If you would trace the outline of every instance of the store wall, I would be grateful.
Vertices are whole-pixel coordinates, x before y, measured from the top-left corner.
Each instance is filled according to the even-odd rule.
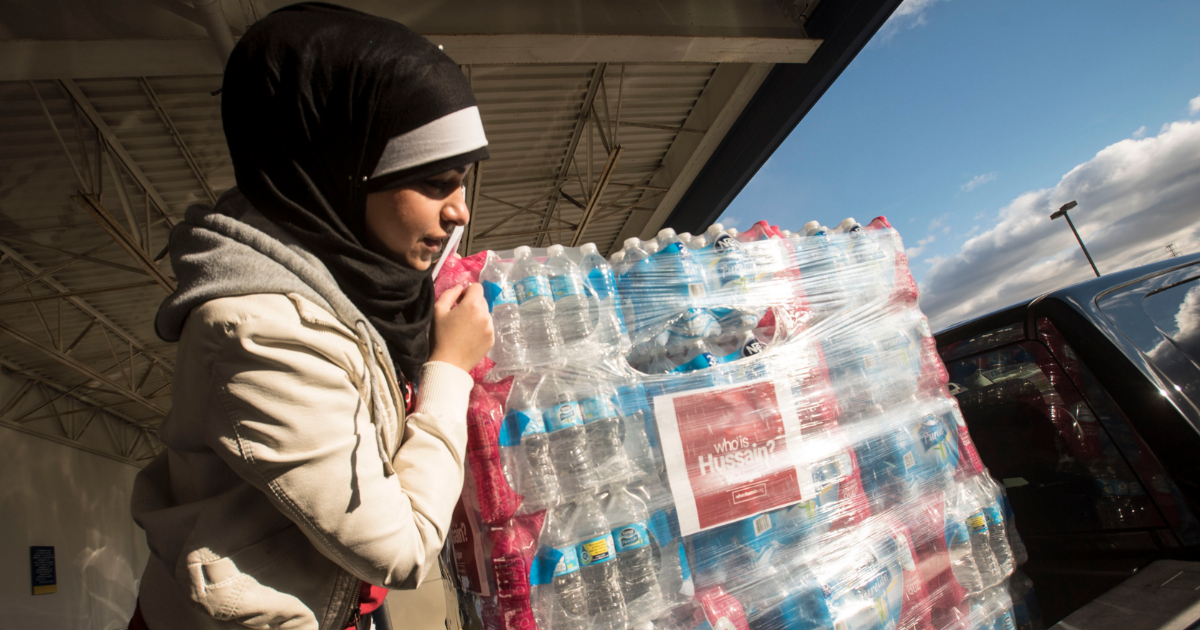
[[[138,582],[148,554],[144,536],[129,515],[130,492],[138,468],[0,426],[0,627],[57,630],[112,630],[126,628],[134,607]],[[29,554],[29,546],[55,546],[58,592],[32,596]]]

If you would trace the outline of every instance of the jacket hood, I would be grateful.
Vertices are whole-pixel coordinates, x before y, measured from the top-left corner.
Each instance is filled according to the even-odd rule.
[[[344,325],[355,333],[368,361],[378,352],[388,370],[393,364],[386,344],[366,317],[341,290],[324,264],[287,233],[258,212],[235,187],[222,195],[215,207],[194,204],[185,212],[185,219],[172,230],[169,241],[172,265],[177,277],[178,287],[161,305],[155,319],[156,334],[165,341],[179,342],[187,316],[194,308],[215,299],[256,294],[298,294],[330,312]],[[391,461],[395,431],[383,431],[389,415],[382,399],[391,388],[385,383],[379,383],[374,371],[368,370],[370,377],[370,401],[380,455],[388,474],[394,474]],[[382,377],[395,381],[395,375],[390,373]],[[403,414],[402,399],[396,408]]]

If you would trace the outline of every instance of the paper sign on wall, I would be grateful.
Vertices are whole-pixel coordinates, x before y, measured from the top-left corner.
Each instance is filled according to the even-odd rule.
[[[799,472],[800,424],[788,384],[782,381],[762,380],[664,395],[654,397],[654,407],[670,484],[683,536],[802,501],[813,491],[801,482],[808,477]]]
[[[55,555],[54,546],[30,546],[30,553],[32,595],[38,595],[55,593],[57,589],[56,578]]]

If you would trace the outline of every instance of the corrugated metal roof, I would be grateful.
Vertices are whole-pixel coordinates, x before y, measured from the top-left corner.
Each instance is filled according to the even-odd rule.
[[[220,120],[220,75],[78,80],[73,84],[86,102],[75,108],[66,84],[54,81],[0,83],[0,236],[7,254],[0,266],[0,322],[5,328],[0,354],[6,365],[39,375],[130,424],[154,428],[171,405],[170,384],[175,347],[153,335],[153,316],[165,293],[72,196],[89,192],[134,239],[149,258],[161,252],[170,229],[192,203],[210,203],[202,179],[218,194],[235,183]],[[476,93],[492,156],[482,167],[478,202],[472,210],[473,251],[511,248],[523,244],[569,243],[587,205],[608,156],[604,143],[618,143],[623,150],[580,243],[593,242],[607,252],[633,213],[652,212],[667,188],[648,186],[719,64],[475,65],[464,69]],[[117,156],[98,161],[98,133],[85,112],[89,106],[113,134],[106,143],[122,148],[164,204],[165,218]],[[592,122],[584,125],[573,163],[567,156],[591,84],[598,79]],[[153,104],[153,93],[201,173],[197,175]],[[37,90],[66,147],[65,153],[33,91]],[[151,455],[155,443],[149,435],[132,461]],[[136,227],[131,227],[118,187],[122,186]],[[53,285],[30,279],[42,272]],[[79,364],[107,379],[80,371]],[[79,183],[67,152],[84,181]],[[169,274],[169,260],[159,264]]]

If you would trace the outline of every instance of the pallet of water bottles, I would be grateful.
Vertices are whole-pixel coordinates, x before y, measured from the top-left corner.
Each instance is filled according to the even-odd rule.
[[[899,234],[881,217],[864,226],[849,218],[833,230],[812,223],[794,234],[760,222],[745,233],[715,225],[699,236],[664,230],[653,240],[631,239],[606,259],[594,245],[488,252],[452,262],[437,284],[480,281],[491,309],[497,340],[487,360],[475,369],[468,423],[467,481],[446,549],[470,628],[557,630],[995,629],[1040,627],[1031,583],[1017,568],[1026,557],[1003,492],[981,464],[956,402],[945,389],[947,376],[917,297]]]

